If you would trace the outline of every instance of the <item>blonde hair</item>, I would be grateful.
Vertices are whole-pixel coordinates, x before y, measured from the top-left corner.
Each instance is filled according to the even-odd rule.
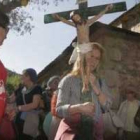
[[[78,76],[82,78],[83,85],[82,92],[85,93],[89,90],[89,83],[90,73],[90,69],[89,67],[85,67],[87,66],[86,61],[86,56],[90,54],[89,53],[85,54],[78,53],[78,56],[74,64],[73,68],[71,72],[71,75],[76,76]],[[91,43],[92,49],[93,47],[92,51],[93,49],[97,49],[99,50],[101,54],[100,63],[101,63],[104,58],[104,49],[101,44],[97,43]],[[96,72],[99,68],[99,65],[96,69]]]

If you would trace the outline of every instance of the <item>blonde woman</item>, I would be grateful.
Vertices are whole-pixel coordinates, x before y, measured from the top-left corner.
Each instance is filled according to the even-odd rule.
[[[102,46],[98,43],[93,43],[89,51],[86,50],[86,48],[76,48],[77,52],[77,55],[73,54],[72,55],[73,59],[70,60],[75,60],[74,66],[71,73],[64,77],[61,81],[58,88],[58,97],[56,109],[57,115],[62,118],[63,118],[60,124],[56,135],[55,140],[93,140],[95,136],[95,140],[103,140],[103,128],[102,109],[107,109],[110,107],[111,103],[111,96],[110,96],[108,88],[105,83],[104,79],[102,79],[96,76],[97,70],[103,58],[104,51]]]

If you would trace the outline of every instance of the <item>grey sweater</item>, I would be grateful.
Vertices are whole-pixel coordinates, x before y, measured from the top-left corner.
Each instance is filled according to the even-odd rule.
[[[68,107],[69,109],[70,105],[73,105],[81,103],[81,86],[82,80],[80,78],[70,75],[66,75],[61,81],[58,87],[58,97],[57,102],[56,111],[59,117],[65,118],[69,117]],[[106,84],[104,79],[100,79],[101,82],[100,83],[98,79],[96,83],[98,87],[99,88],[100,88],[103,93],[108,97],[105,104],[103,105],[100,104],[96,95],[94,91],[91,92],[92,96],[95,106],[95,116],[93,116],[97,121],[101,113],[101,107],[106,110],[108,110],[110,107],[112,103],[112,97]]]

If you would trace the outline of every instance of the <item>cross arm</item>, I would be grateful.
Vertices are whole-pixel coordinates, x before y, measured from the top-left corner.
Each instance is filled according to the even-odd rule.
[[[89,26],[90,26],[100,18],[108,11],[112,9],[113,8],[113,4],[108,5],[103,11],[102,11],[97,15],[90,19],[88,21]]]
[[[62,21],[62,22],[67,24],[71,26],[74,26],[75,28],[75,24],[72,22],[62,17],[57,14],[53,14],[52,16],[54,19]]]
[[[101,9],[105,9],[108,4],[99,6],[91,7],[90,7],[85,10],[74,10],[63,12],[58,13],[59,16],[65,18],[67,20],[71,19],[70,18],[70,13],[73,11],[77,11],[75,12],[82,14],[80,15],[84,15],[85,11],[88,18],[88,16],[91,16],[98,15],[98,13],[99,13],[103,10]],[[113,5],[113,9],[106,12],[107,13],[111,13],[125,11],[126,9],[126,3],[124,2],[120,2],[118,3],[114,3]],[[48,14],[44,16],[44,23],[51,23],[60,21],[61,20],[57,20],[53,18],[52,14]]]
[[[119,2],[117,3],[113,3],[113,8],[110,10],[106,12],[106,14],[120,12],[126,11],[127,10],[126,6],[126,2]],[[87,13],[88,11],[87,15],[89,16],[98,15],[98,13],[99,13],[103,10],[101,9],[105,9],[108,5],[107,3],[106,5],[104,5],[93,7],[89,7]]]
[[[55,14],[48,14],[44,16],[44,23],[47,23],[45,24],[50,23],[61,21],[58,19],[56,19],[52,16]],[[57,13],[60,17],[62,17],[67,20],[71,19],[70,18],[70,14],[72,11],[73,10],[69,11]],[[77,11],[79,10],[75,10],[73,11]]]

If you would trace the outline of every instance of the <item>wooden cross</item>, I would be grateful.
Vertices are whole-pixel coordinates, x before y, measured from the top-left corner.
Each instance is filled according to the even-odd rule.
[[[58,21],[62,21],[62,22],[67,24],[68,25],[75,27],[77,31],[77,41],[75,46],[74,46],[75,48],[70,58],[69,63],[69,64],[74,63],[77,59],[78,57],[80,60],[82,73],[83,89],[84,92],[88,90],[89,80],[90,71],[88,71],[84,65],[83,65],[86,60],[87,52],[91,51],[92,50],[93,42],[90,42],[90,35],[89,37],[90,26],[96,22],[99,18],[107,12],[107,13],[111,13],[121,11],[126,10],[126,6],[125,2],[117,3],[116,3],[112,5],[105,5],[93,7],[88,8],[88,5],[87,0],[77,0],[77,1],[79,5],[79,10],[75,10],[53,14],[45,15],[45,23],[50,23]],[[90,16],[94,16],[92,15],[97,15],[89,19],[87,18]],[[81,57],[81,54],[84,54],[83,57]],[[70,18],[73,21],[69,21]],[[89,66],[89,70],[90,70],[90,64]],[[76,12],[71,12],[74,11]]]
[[[79,5],[79,9],[77,9],[69,11],[57,13],[59,16],[63,17],[68,20],[70,19],[70,13],[73,11],[75,11],[81,15],[83,19],[87,19],[89,16],[93,16],[96,15],[102,11],[102,9],[106,9],[104,8],[109,4],[98,6],[92,7],[88,7],[88,2],[86,1],[78,4]],[[107,12],[107,13],[111,13],[125,11],[126,9],[126,3],[124,2],[121,2],[117,3],[113,3],[113,9]],[[44,16],[44,23],[51,23],[59,21],[59,20],[53,18],[52,14],[48,14]]]

